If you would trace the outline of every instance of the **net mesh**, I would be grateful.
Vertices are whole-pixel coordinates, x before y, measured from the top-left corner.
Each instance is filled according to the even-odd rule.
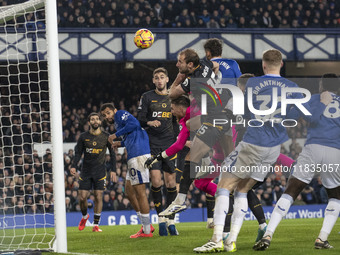
[[[0,9],[0,104],[1,108],[0,127],[0,238],[0,251],[30,249],[51,249],[54,238],[53,196],[52,173],[52,152],[50,126],[49,97],[48,87],[47,52],[45,24],[45,14],[42,0],[34,0]]]

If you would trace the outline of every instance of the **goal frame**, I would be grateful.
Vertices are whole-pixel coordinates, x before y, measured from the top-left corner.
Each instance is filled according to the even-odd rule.
[[[51,123],[51,140],[53,148],[52,167],[53,165],[53,191],[54,201],[55,235],[56,237],[54,251],[62,253],[67,251],[67,242],[66,219],[65,192],[56,192],[59,190],[65,191],[64,174],[63,143],[62,130],[62,117],[61,94],[60,78],[59,59],[58,31],[57,24],[57,1],[45,0],[45,2],[47,45],[47,52],[48,75],[49,87]]]
[[[60,253],[67,253],[67,247],[66,215],[65,200],[65,192],[56,192],[59,190],[65,191],[64,174],[63,147],[62,126],[62,117],[60,76],[59,61],[58,29],[57,26],[57,2],[52,0],[30,0],[23,3],[2,7],[0,9],[0,25],[1,25],[14,18],[19,17],[25,14],[25,11],[32,11],[45,6],[46,26],[47,60],[48,82],[50,113],[51,133],[51,143],[53,155],[52,159],[53,181],[54,215],[54,222],[55,236],[53,246],[53,251]]]

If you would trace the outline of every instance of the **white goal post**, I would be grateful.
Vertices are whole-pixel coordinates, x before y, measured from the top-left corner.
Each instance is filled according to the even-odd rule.
[[[30,0],[23,3],[7,6],[0,8],[0,153],[0,253],[6,251],[27,250],[27,255],[29,250],[48,250],[63,253],[67,252],[67,243],[66,222],[62,126],[58,36],[56,0]],[[44,157],[39,157],[35,151],[36,144],[50,144],[51,155],[47,151]]]

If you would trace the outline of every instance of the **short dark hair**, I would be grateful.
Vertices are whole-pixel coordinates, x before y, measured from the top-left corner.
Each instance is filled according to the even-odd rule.
[[[255,77],[255,75],[250,73],[247,73],[243,74],[239,77],[237,81],[242,85],[245,86],[249,78]]]
[[[222,51],[223,45],[221,40],[217,38],[211,38],[207,40],[204,45],[204,49],[207,51],[210,51],[212,57],[222,56]]]
[[[96,112],[93,112],[89,114],[87,120],[90,121],[91,117],[94,116],[98,116],[100,119],[100,114]]]
[[[193,64],[195,67],[199,65],[200,61],[200,59],[196,51],[192,49],[188,48],[187,48],[183,50],[179,53],[179,55],[183,55],[185,56],[184,60],[185,58],[186,63],[193,62]]]
[[[153,72],[153,76],[158,73],[162,72],[163,73],[167,76],[168,76],[168,71],[163,67],[158,67],[160,68],[156,68]]]
[[[105,103],[103,104],[102,104],[100,108],[100,112],[104,111],[107,107],[108,108],[112,110],[115,110],[116,109],[113,103]]]
[[[321,82],[323,89],[323,90],[328,91],[334,92],[338,92],[338,91],[340,87],[339,81],[339,77],[336,74],[332,73],[325,73],[327,74],[323,74],[321,78]]]
[[[171,104],[184,106],[185,107],[189,107],[190,105],[190,99],[186,96],[183,95],[179,97],[175,99],[173,99],[171,100]]]

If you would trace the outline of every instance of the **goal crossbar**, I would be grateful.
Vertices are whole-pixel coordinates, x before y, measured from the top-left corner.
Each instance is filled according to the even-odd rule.
[[[0,25],[4,24],[5,22],[17,17],[23,16],[25,13],[34,11],[35,10],[44,7],[44,1],[46,0],[31,0],[20,4],[1,7],[0,8]]]

